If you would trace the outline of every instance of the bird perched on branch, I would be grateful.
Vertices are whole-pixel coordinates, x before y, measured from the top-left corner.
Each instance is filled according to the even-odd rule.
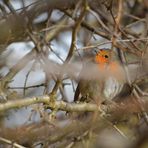
[[[74,102],[93,102],[99,104],[107,100],[112,100],[110,99],[116,98],[117,95],[121,93],[121,89],[122,91],[125,86],[124,84],[125,82],[124,72],[122,67],[114,54],[115,54],[114,51],[104,48],[106,49],[100,49],[96,54],[91,62],[90,61],[85,63],[80,74],[80,80],[76,89],[75,95],[74,98]]]

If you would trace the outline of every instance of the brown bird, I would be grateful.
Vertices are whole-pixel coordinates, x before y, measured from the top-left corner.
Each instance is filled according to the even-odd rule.
[[[103,101],[110,100],[116,97],[121,91],[124,87],[125,80],[124,76],[124,72],[122,67],[117,60],[113,54],[112,56],[112,51],[108,49],[100,49],[97,53],[92,62],[88,62],[84,65],[80,74],[80,80],[76,89],[75,95],[74,98],[74,102],[93,102],[99,104],[103,102]]]

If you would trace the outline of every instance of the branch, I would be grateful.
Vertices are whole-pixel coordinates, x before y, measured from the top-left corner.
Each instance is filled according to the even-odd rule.
[[[92,26],[87,23],[87,22],[83,20],[81,24],[81,26],[94,33],[106,39],[110,39],[111,36],[110,35],[98,30]],[[76,17],[72,16],[68,11],[62,10],[61,11],[63,12],[72,19],[76,21],[77,20]]]
[[[45,103],[50,109],[54,109],[66,111],[97,111],[99,109],[97,105],[93,104],[83,103],[79,104],[71,103],[67,103],[63,101],[57,101],[53,102],[51,97],[47,96],[42,96],[38,97],[26,98],[25,99],[9,101],[3,104],[0,104],[0,112],[2,112],[12,109],[16,108],[20,108],[31,105],[39,103]]]
[[[1,79],[1,81],[4,85],[8,82],[22,69],[32,60],[33,60],[36,54],[32,48],[32,51],[27,54],[21,59],[20,58],[19,62],[12,67],[7,75]]]
[[[23,40],[26,39],[26,27],[28,24],[28,20],[31,25],[32,22],[38,14],[42,14],[44,12],[51,10],[55,8],[56,10],[57,8],[60,9],[70,8],[78,1],[76,0],[70,0],[72,1],[66,0],[55,0],[53,1],[42,1],[40,4],[39,2],[34,4],[34,6],[29,9],[26,9],[26,13],[19,12],[16,14],[18,14],[17,16],[11,13],[12,14],[8,14],[6,19],[2,20],[0,20],[1,21],[0,26],[0,35],[1,33],[0,40],[0,44],[5,44]]]
[[[68,63],[72,56],[76,45],[77,35],[78,32],[81,24],[83,20],[84,16],[85,18],[85,14],[87,10],[88,5],[87,7],[87,2],[85,2],[85,5],[79,17],[76,22],[72,32],[72,39],[71,44],[68,55],[67,56],[65,62],[67,62]]]
[[[11,109],[20,108],[35,104],[42,103],[46,104],[48,108],[49,108],[52,110],[59,110],[71,112],[86,112],[84,111],[93,112],[97,111],[101,113],[107,112],[105,113],[113,113],[117,114],[120,113],[120,114],[124,112],[125,114],[130,113],[137,112],[141,112],[141,110],[136,103],[130,102],[132,103],[121,104],[111,103],[113,104],[103,105],[103,104],[99,106],[95,104],[91,103],[69,103],[62,101],[52,101],[52,98],[49,96],[46,95],[44,96],[33,97],[20,99],[6,102],[7,103],[0,104],[0,112],[2,112],[7,111]],[[144,100],[143,104],[145,104],[144,106],[145,110],[148,110],[148,101],[146,100]]]
[[[27,148],[23,146],[9,140],[4,138],[0,137],[0,141],[3,143],[6,143],[10,145],[15,148]]]

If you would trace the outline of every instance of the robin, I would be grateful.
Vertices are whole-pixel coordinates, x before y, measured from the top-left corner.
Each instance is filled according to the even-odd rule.
[[[119,93],[124,88],[123,85],[125,81],[123,68],[122,67],[117,61],[118,61],[112,53],[112,52],[114,52],[109,49],[103,48],[105,49],[100,49],[96,54],[92,62],[85,63],[80,74],[80,80],[77,86],[76,91],[74,97],[74,102],[93,102],[99,104],[103,102],[103,101],[110,100],[116,97]]]

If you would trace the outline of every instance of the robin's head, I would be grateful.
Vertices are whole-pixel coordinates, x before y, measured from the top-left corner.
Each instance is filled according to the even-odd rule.
[[[104,64],[109,63],[110,57],[110,50],[108,49],[100,49],[97,53],[95,57],[95,62],[99,64]]]

